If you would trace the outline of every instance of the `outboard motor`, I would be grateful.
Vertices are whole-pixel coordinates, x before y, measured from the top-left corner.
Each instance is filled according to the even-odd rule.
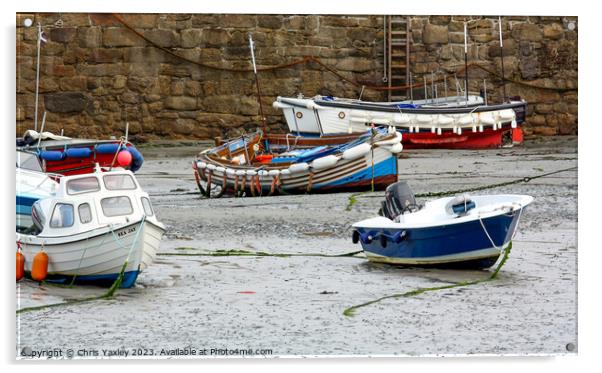
[[[416,202],[414,194],[408,185],[404,180],[390,185],[386,188],[385,195],[385,201],[381,201],[381,215],[393,220],[399,216],[407,212],[413,212],[419,210],[420,206]]]

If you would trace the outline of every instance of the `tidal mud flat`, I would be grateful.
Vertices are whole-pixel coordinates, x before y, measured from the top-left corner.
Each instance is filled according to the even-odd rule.
[[[495,280],[474,285],[424,293],[411,297],[391,298],[356,310],[353,317],[343,315],[345,309],[386,295],[486,278],[492,271],[402,268],[370,263],[361,255],[337,256],[362,250],[351,242],[351,223],[376,215],[383,192],[365,193],[352,198],[351,193],[245,198],[206,199],[199,196],[190,163],[202,144],[175,147],[153,146],[140,148],[147,159],[136,178],[151,195],[155,211],[168,228],[155,263],[141,274],[134,289],[120,289],[112,298],[17,313],[17,357],[24,351],[67,350],[97,350],[99,355],[78,357],[110,357],[102,351],[152,351],[155,357],[163,350],[252,350],[255,355],[414,355],[465,354],[556,354],[577,352],[577,169],[484,191],[473,194],[513,193],[533,195],[536,201],[525,210],[510,256]],[[404,151],[399,161],[400,180],[406,180],[416,194],[454,190],[499,183],[577,166],[577,137],[530,140],[520,147],[475,151],[419,150]],[[25,280],[17,283],[17,308],[47,305],[102,294],[106,289],[87,287],[64,288]],[[261,251],[261,255],[208,255],[208,253],[236,254]],[[217,352],[208,356],[225,356]]]

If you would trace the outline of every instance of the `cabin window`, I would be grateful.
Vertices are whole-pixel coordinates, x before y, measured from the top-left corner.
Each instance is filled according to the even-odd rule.
[[[111,197],[105,198],[101,200],[101,205],[104,215],[108,217],[123,216],[132,214],[133,210],[130,198],[126,196],[120,196],[116,197]]]
[[[78,206],[78,210],[80,221],[83,225],[92,221],[92,214],[90,205],[87,203],[83,203]]]
[[[100,187],[99,182],[97,178],[93,176],[90,177],[80,178],[67,181],[67,193],[71,195],[76,194],[91,192],[99,191]]]
[[[154,214],[150,200],[146,197],[141,197],[141,201],[143,206],[144,211],[147,216],[151,216]]]
[[[116,175],[105,175],[103,178],[105,186],[108,190],[131,190],[136,189],[136,185],[131,175],[125,174],[120,174]]]
[[[64,203],[57,203],[54,208],[52,216],[50,220],[50,227],[57,228],[62,228],[69,227],[73,226],[74,220],[74,210],[73,205]]]

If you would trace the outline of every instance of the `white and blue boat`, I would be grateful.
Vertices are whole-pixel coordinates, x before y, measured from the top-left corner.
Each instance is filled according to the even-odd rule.
[[[413,266],[425,266],[487,268],[493,265],[504,250],[508,247],[516,232],[524,208],[533,201],[533,197],[525,195],[496,195],[447,197],[428,202],[423,206],[418,205],[412,193],[405,182],[399,182],[388,187],[382,205],[381,216],[361,221],[353,225],[353,243],[361,243],[364,253],[370,261],[384,263]]]
[[[48,255],[48,276],[45,281],[82,284],[111,285],[123,271],[121,287],[127,288],[133,286],[140,272],[147,268],[153,261],[165,228],[163,224],[159,222],[151,205],[149,195],[143,191],[131,171],[122,169],[115,169],[107,172],[98,167],[93,174],[62,176],[59,180],[58,189],[53,196],[40,199],[33,204],[31,216],[34,226],[26,232],[16,232],[16,239],[25,258],[25,275],[31,272],[34,258],[38,252],[43,251]]]

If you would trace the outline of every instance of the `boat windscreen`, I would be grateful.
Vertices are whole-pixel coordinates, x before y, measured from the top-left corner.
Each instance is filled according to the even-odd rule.
[[[43,172],[43,170],[40,164],[38,157],[34,154],[26,152],[20,151],[16,151],[16,167],[28,170]]]

